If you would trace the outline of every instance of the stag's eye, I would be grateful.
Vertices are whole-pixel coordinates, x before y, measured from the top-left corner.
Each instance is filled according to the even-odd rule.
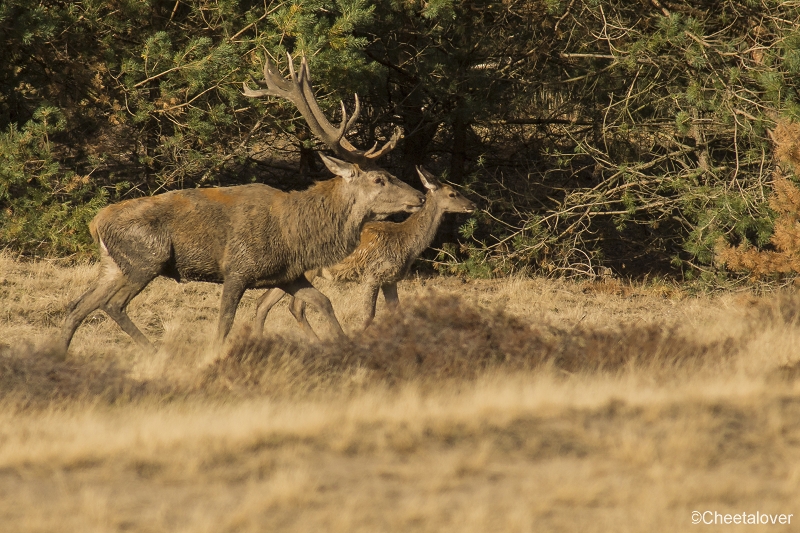
[[[378,185],[385,185],[385,183],[383,179],[379,177],[375,177],[377,178],[374,178],[374,183]]]
[[[458,195],[457,194],[453,192],[452,191],[449,195],[449,197],[454,198]]]

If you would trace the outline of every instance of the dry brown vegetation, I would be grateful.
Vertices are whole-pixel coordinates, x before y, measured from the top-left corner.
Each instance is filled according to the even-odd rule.
[[[380,306],[374,327],[346,344],[304,342],[284,304],[274,310],[268,325],[274,333],[262,338],[249,333],[257,293],[245,295],[232,336],[222,354],[210,350],[220,287],[156,280],[131,306],[131,315],[160,346],[156,354],[143,353],[100,312],[79,329],[67,361],[49,359],[38,351],[57,332],[67,303],[85,288],[96,272],[93,265],[65,268],[49,263],[21,263],[0,255],[0,522],[7,531],[71,532],[104,531],[192,532],[305,531],[678,531],[695,527],[718,532],[732,526],[691,526],[691,511],[795,513],[792,526],[773,526],[788,531],[800,521],[800,298],[789,292],[758,297],[745,293],[690,297],[675,286],[653,282],[634,286],[613,280],[581,283],[523,278],[464,282],[451,278],[417,279],[399,284],[405,312],[392,317]],[[324,285],[347,329],[360,323],[352,287]]]

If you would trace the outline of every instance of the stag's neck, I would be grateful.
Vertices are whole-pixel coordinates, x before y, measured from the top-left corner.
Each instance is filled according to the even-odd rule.
[[[408,255],[416,257],[429,247],[435,237],[444,212],[431,197],[429,194],[427,200],[420,210],[414,213],[401,223],[404,230],[405,239],[403,246],[406,250]]]
[[[328,266],[342,260],[358,246],[362,226],[369,219],[370,213],[368,209],[359,205],[354,196],[350,194],[343,179],[337,177],[317,184],[304,191],[290,193],[292,199],[287,215],[295,219],[296,225],[288,224],[283,227],[298,228],[297,235],[287,235],[287,240],[292,243],[297,256],[301,258],[304,270]]]

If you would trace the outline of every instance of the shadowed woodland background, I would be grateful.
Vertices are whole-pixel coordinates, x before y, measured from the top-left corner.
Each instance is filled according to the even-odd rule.
[[[325,176],[313,152],[315,143],[290,103],[243,98],[240,82],[259,76],[267,53],[286,71],[285,52],[308,56],[322,103],[334,119],[340,98],[351,104],[356,91],[365,103],[362,118],[349,136],[365,147],[402,125],[406,136],[385,166],[414,185],[413,165],[425,164],[480,201],[485,211],[444,228],[438,249],[427,256],[441,270],[490,277],[520,271],[591,277],[611,271],[624,275],[662,274],[715,281],[730,276],[715,252],[730,245],[762,251],[782,251],[771,241],[776,214],[769,202],[777,162],[770,133],[780,122],[790,128],[800,113],[797,90],[800,55],[800,4],[773,0],[680,1],[552,0],[457,1],[453,0],[368,2],[364,0],[231,1],[133,0],[68,2],[5,0],[0,13],[0,247],[28,256],[79,257],[92,253],[86,223],[106,203],[172,189],[262,181],[283,188],[298,188]],[[794,170],[787,168],[787,183],[794,188]]]

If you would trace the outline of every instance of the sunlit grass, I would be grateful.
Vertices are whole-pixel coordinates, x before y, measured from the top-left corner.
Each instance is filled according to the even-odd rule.
[[[391,318],[381,306],[373,329],[347,345],[306,343],[283,303],[273,311],[266,340],[249,334],[257,293],[245,295],[231,340],[220,353],[208,347],[215,327],[219,286],[157,281],[132,303],[131,315],[160,346],[156,354],[144,354],[100,312],[80,328],[66,362],[39,357],[35,348],[57,333],[66,303],[87,288],[94,268],[19,263],[0,255],[0,523],[10,531],[473,531],[677,531],[691,528],[691,511],[791,513],[799,509],[800,455],[800,329],[796,323],[800,302],[790,294],[756,298],[743,293],[689,298],[679,287],[518,279],[464,283],[451,277],[412,280],[399,285],[406,314]],[[353,287],[323,286],[350,333],[360,321]]]

